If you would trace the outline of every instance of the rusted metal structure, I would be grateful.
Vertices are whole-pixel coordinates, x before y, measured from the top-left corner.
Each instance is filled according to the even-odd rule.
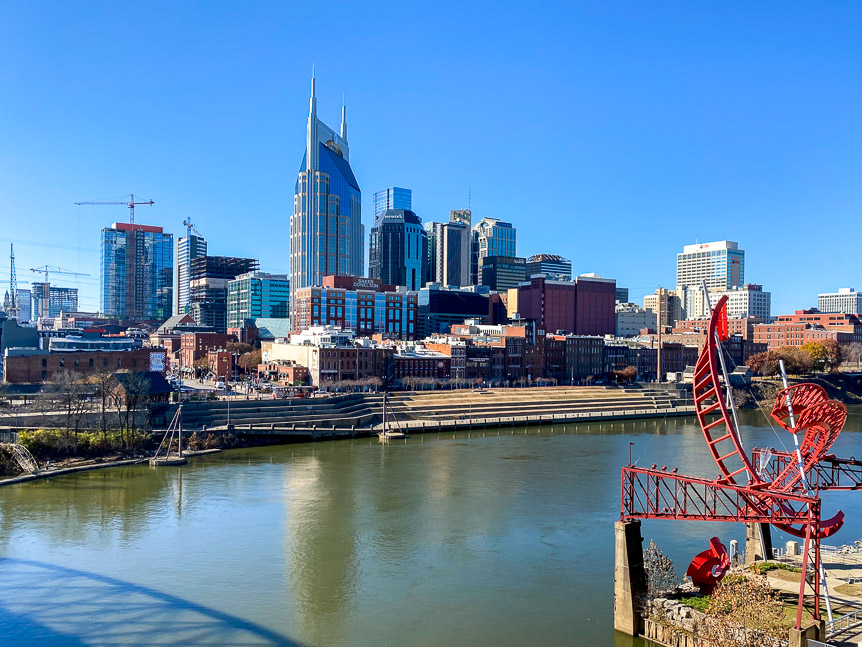
[[[820,595],[823,573],[820,560],[820,540],[837,532],[844,523],[844,514],[840,511],[829,519],[822,520],[820,491],[862,489],[862,461],[837,458],[828,453],[846,421],[847,413],[844,404],[830,399],[819,385],[804,383],[785,388],[778,394],[771,415],[781,427],[796,436],[796,452],[783,452],[772,449],[753,449],[750,458],[745,448],[731,397],[723,355],[722,342],[728,340],[726,306],[727,296],[722,296],[711,313],[706,342],[695,367],[693,390],[697,418],[719,473],[712,479],[679,474],[676,468],[659,467],[641,468],[630,464],[622,469],[621,492],[621,520],[662,519],[717,521],[744,523],[768,523],[785,532],[804,539],[802,575],[797,610],[797,630],[801,624],[808,586],[813,597],[812,614],[816,621],[820,619]],[[723,388],[720,373],[727,388]]]

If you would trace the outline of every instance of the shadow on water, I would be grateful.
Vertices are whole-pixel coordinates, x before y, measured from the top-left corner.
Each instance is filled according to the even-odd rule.
[[[0,558],[0,633],[3,645],[72,645],[163,644],[202,645],[272,645],[300,647],[299,643],[250,621],[143,586],[117,579],[83,571],[30,560]]]

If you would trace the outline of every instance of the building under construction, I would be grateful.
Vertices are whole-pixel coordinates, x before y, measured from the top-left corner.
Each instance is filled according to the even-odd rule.
[[[220,256],[203,256],[190,261],[190,284],[189,313],[198,324],[212,326],[216,332],[225,333],[227,328],[227,283],[239,275],[259,270],[259,263],[257,259]]]

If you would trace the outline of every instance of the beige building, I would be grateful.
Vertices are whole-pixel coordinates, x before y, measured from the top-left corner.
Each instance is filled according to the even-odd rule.
[[[651,295],[644,296],[644,309],[649,310],[657,315],[657,326],[672,326],[682,318],[682,306],[681,301],[676,291],[660,287]]]

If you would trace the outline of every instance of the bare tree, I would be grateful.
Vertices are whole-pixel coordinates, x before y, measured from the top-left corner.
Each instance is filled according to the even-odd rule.
[[[858,371],[862,362],[862,343],[854,342],[843,347],[843,358],[845,362],[851,365],[855,364]]]
[[[125,371],[119,371],[122,377],[117,379],[118,384],[112,393],[118,414],[122,422],[122,428],[121,432],[122,440],[127,449],[133,447],[135,439],[136,421],[136,414],[141,404],[144,404],[150,387],[150,380],[145,374]],[[148,408],[145,426],[149,424],[149,408]]]
[[[77,450],[79,429],[81,419],[90,406],[87,400],[89,389],[87,384],[80,374],[66,369],[53,375],[46,385],[45,393],[55,407],[59,408],[65,417],[65,437],[68,442],[71,432],[74,432],[73,450]]]
[[[95,395],[98,399],[100,410],[100,426],[105,442],[107,439],[107,411],[111,400],[112,394],[115,384],[113,377],[113,372],[109,369],[104,367],[89,376],[89,383],[94,387]]]
[[[703,629],[704,637],[713,644],[723,647],[779,647],[787,637],[783,609],[765,576],[749,577],[731,574],[721,581],[712,596],[707,611]]]

